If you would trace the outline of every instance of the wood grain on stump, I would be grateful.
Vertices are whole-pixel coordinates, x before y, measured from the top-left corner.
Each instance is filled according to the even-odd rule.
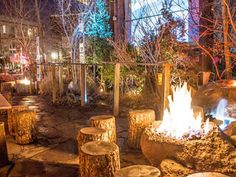
[[[24,110],[13,114],[16,126],[15,129],[15,142],[18,144],[27,144],[32,143],[35,137],[35,130],[36,112],[33,110]]]
[[[154,110],[148,109],[144,109],[142,110],[134,110],[129,112],[129,119],[128,138],[128,146],[132,148],[139,149],[140,149],[140,142],[141,136],[146,127],[150,126],[155,120],[155,114]]]
[[[114,143],[99,141],[93,141],[85,144],[81,147],[80,156],[79,154],[80,162],[80,176],[83,177],[113,177],[115,172],[120,169],[119,147]]]
[[[2,122],[0,122],[0,167],[7,165],[8,161],[8,156],[6,142],[5,132],[4,123]]]
[[[229,176],[221,174],[222,173],[210,172],[203,172],[201,173],[197,173],[186,176],[189,177],[229,177]]]
[[[142,165],[132,165],[134,166],[129,166],[121,169],[116,172],[114,176],[117,177],[160,177],[161,175],[160,170],[157,168],[152,166]]]
[[[108,141],[107,134],[106,135],[106,130],[100,128],[94,127],[87,127],[80,129],[80,130],[77,137],[78,144],[78,148],[79,152],[82,146],[83,145],[88,142],[93,141]]]
[[[109,140],[109,142],[113,142],[116,143],[116,128],[115,117],[111,115],[100,115],[98,116],[94,116],[90,118],[90,125],[93,127],[101,128],[107,131],[107,136]]]
[[[12,109],[9,109],[8,112],[8,130],[10,135],[14,136],[15,132],[16,122],[13,115],[18,113],[19,112],[24,110],[28,110],[29,108],[28,106],[24,105],[19,105],[15,106],[12,106]]]

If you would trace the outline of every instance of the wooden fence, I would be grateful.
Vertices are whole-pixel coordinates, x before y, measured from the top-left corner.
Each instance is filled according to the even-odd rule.
[[[161,66],[163,67],[162,72],[162,92],[161,111],[161,115],[163,114],[164,110],[167,106],[167,97],[170,93],[170,74],[171,66],[168,62],[152,63],[120,63],[108,62],[106,63],[98,64],[103,66],[106,65],[114,65],[115,70],[114,77],[115,78],[113,90],[114,95],[113,96],[114,99],[113,104],[113,112],[114,116],[118,116],[119,115],[120,91],[119,87],[120,83],[120,75],[121,67],[124,65],[151,66]],[[63,65],[76,65],[80,68],[78,69],[79,73],[80,79],[81,103],[81,106],[85,106],[86,102],[86,66],[91,66],[91,64],[73,63],[67,63],[69,64],[61,63],[53,63],[49,65],[51,73],[52,79],[52,102],[55,103],[57,99],[57,91],[58,89],[59,91],[59,95],[61,96],[63,92],[63,80],[62,73]],[[56,67],[58,67],[59,72],[59,84],[58,84],[57,83],[56,76]],[[59,90],[56,86],[58,85]]]

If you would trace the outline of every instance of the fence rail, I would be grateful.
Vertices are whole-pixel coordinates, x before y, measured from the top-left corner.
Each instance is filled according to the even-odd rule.
[[[114,100],[113,105],[113,112],[114,116],[118,116],[119,114],[119,98],[120,92],[119,88],[120,80],[120,71],[121,66],[125,65],[146,66],[161,66],[163,67],[162,72],[162,90],[161,111],[161,115],[163,115],[164,110],[167,106],[167,97],[170,93],[170,75],[171,65],[167,62],[169,61],[163,61],[165,62],[153,63],[144,63],[122,62],[104,62],[100,64],[95,64],[73,63],[59,63],[61,62],[55,63],[50,63],[46,64],[50,67],[50,71],[52,75],[52,82],[53,86],[52,93],[52,102],[56,104],[57,96],[57,90],[56,71],[56,67],[65,66],[70,66],[77,65],[79,66],[80,78],[81,103],[81,106],[85,106],[86,102],[86,67],[84,66],[95,66],[93,65],[99,66],[110,65],[114,65],[115,69],[114,78],[115,78],[113,91],[114,95],[113,96]],[[59,84],[60,96],[63,91],[63,86],[60,84],[63,84],[62,72],[59,72]]]

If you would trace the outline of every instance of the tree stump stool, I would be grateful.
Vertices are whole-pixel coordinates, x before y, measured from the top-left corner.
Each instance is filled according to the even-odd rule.
[[[15,130],[15,142],[18,144],[28,144],[34,141],[36,131],[35,131],[36,113],[34,110],[24,110],[13,114],[16,127],[14,128]]]
[[[129,119],[128,138],[128,146],[135,149],[140,149],[140,142],[141,136],[145,128],[151,125],[155,120],[155,114],[154,110],[148,109],[145,109],[141,110],[134,110],[129,112]]]
[[[90,118],[90,125],[93,127],[101,128],[107,131],[107,136],[109,140],[109,142],[113,142],[116,143],[116,128],[115,117],[111,115],[100,115],[98,116],[94,116]]]
[[[3,122],[0,122],[0,167],[7,165],[8,161],[8,155],[6,143],[5,131],[4,124]]]
[[[161,173],[159,169],[155,167],[146,165],[132,165],[134,166],[129,166],[121,169],[117,171],[114,175],[114,177],[160,177],[161,175]]]
[[[114,143],[99,141],[93,141],[85,144],[81,147],[80,156],[79,154],[80,162],[80,176],[83,177],[113,177],[115,172],[120,169],[119,147]]]
[[[80,129],[80,130],[77,137],[78,147],[79,152],[82,146],[83,145],[88,142],[93,141],[108,141],[108,137],[106,135],[106,130],[100,128],[94,127],[87,127]]]
[[[186,176],[188,177],[230,177],[228,176],[220,173],[212,172],[204,172],[200,173],[197,173]]]
[[[13,136],[14,136],[15,132],[16,122],[13,115],[18,113],[19,112],[24,110],[28,110],[29,108],[28,106],[22,105],[18,105],[16,106],[12,106],[12,109],[9,109],[8,112],[8,130],[10,135]]]

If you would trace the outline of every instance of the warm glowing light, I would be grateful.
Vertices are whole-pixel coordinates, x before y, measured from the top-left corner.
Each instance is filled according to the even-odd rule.
[[[163,133],[167,136],[178,139],[181,139],[185,137],[191,137],[195,135],[203,134],[207,134],[211,128],[209,121],[207,121],[203,126],[202,119],[203,119],[200,114],[195,117],[194,118],[194,113],[192,108],[191,105],[192,100],[191,96],[191,92],[187,90],[187,83],[185,83],[181,86],[177,86],[174,90],[173,88],[173,99],[172,96],[168,96],[169,106],[169,111],[167,108],[164,112],[163,120],[162,121],[159,127],[154,130],[158,133]]]
[[[232,80],[231,85],[232,87],[236,87],[236,80]]]
[[[26,85],[30,85],[30,79],[29,81],[26,77],[22,80],[20,80],[20,83]]]
[[[51,54],[51,58],[54,60],[58,59],[58,53],[56,52],[52,52]]]

